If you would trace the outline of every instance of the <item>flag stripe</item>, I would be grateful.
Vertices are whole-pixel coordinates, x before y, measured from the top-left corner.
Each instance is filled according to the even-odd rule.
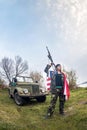
[[[50,91],[51,81],[52,76],[53,72],[53,70],[49,70],[49,71],[47,79],[47,90]]]
[[[47,76],[47,81],[50,81],[52,79],[48,77]]]

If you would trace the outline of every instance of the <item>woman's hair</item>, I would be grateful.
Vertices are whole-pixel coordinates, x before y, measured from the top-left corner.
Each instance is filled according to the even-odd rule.
[[[59,66],[61,66],[61,64],[57,64],[56,67],[57,68]]]

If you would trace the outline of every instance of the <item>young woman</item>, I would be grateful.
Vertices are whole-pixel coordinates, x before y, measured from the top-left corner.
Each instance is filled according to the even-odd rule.
[[[59,96],[59,113],[62,115],[64,115],[64,107],[65,99],[68,99],[70,95],[68,81],[67,83],[66,75],[62,72],[62,68],[60,64],[57,64],[56,67],[56,71],[51,82],[52,82],[51,85],[52,101],[51,99],[50,105],[47,112],[47,116],[50,117],[53,115],[55,108],[56,103]]]

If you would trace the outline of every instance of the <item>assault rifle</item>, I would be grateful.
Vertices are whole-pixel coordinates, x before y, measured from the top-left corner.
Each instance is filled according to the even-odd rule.
[[[55,69],[55,64],[54,63],[50,52],[47,46],[46,47],[48,53],[48,57],[51,63],[50,66],[48,63],[44,71],[47,73],[48,76],[48,72],[51,66],[54,66]]]

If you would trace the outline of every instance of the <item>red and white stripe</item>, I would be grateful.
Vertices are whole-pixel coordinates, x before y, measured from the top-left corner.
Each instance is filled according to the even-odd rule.
[[[49,77],[47,77],[47,90],[49,91],[50,90],[51,82],[51,78]]]
[[[64,76],[64,91],[65,99],[68,100],[70,96],[70,93],[69,84],[67,80],[66,76],[63,72]]]
[[[47,91],[50,91],[51,82],[52,72],[54,72],[53,68],[52,66],[49,70],[47,80],[46,78],[47,82]]]

